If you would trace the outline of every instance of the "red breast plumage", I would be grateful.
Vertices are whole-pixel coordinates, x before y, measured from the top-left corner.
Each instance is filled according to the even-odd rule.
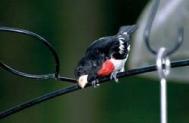
[[[97,75],[101,77],[107,76],[111,74],[114,70],[115,69],[114,65],[110,60],[106,60],[102,65],[101,69],[97,72]]]

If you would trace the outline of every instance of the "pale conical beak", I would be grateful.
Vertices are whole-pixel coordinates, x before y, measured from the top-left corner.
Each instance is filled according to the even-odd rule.
[[[88,76],[89,75],[83,75],[79,77],[78,82],[79,86],[82,88],[84,88],[88,82],[87,80]]]

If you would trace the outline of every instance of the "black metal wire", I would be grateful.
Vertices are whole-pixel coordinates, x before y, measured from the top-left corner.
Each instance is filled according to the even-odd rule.
[[[71,93],[81,89],[78,85],[79,84],[74,84],[68,87],[51,92],[41,96],[25,102],[21,104],[16,105],[11,108],[4,111],[0,112],[0,119],[2,119],[12,115],[16,113],[17,112],[21,111],[28,108],[43,102],[65,94]],[[149,72],[155,71],[157,70],[156,65],[153,65],[149,66],[140,68],[132,69],[125,72],[119,73],[118,73],[117,77],[120,78],[122,78],[136,75],[143,74]],[[175,61],[171,63],[171,67],[174,68],[178,67],[189,66],[189,59],[184,60],[176,61]],[[110,77],[106,77],[104,78],[100,78],[99,81],[100,84],[108,82],[110,82]],[[83,89],[85,89],[92,86],[93,85],[89,84]]]
[[[51,99],[62,95],[65,94],[73,92],[77,90],[79,90],[79,86],[76,84],[72,85],[72,86],[57,90],[46,94],[33,99],[25,102],[21,104],[15,106],[2,112],[0,112],[0,119],[2,119],[11,115],[15,113],[30,107],[40,103]]]
[[[43,80],[48,79],[54,79],[55,78],[55,74],[53,74],[55,73],[51,74],[37,75],[25,73],[12,68],[9,66],[1,62],[0,63],[0,67],[5,70],[8,71],[13,74],[23,77],[34,79],[45,79]]]
[[[157,54],[157,51],[155,49],[154,50],[150,44],[150,37],[152,26],[153,23],[159,7],[160,1],[161,0],[155,0],[153,1],[154,3],[152,7],[151,13],[149,14],[149,18],[148,18],[144,32],[144,35],[143,36],[147,47],[150,52],[155,55]],[[168,56],[174,53],[181,45],[183,41],[184,29],[183,27],[179,27],[178,31],[178,35],[174,46],[173,48],[168,50],[166,54],[166,56]]]
[[[18,28],[4,27],[0,27],[0,31],[3,32],[11,32],[25,35],[33,37],[38,39],[49,49],[53,56],[55,63],[55,72],[53,73],[44,74],[40,75],[34,74],[30,74],[23,72],[17,70],[4,63],[1,60],[0,63],[0,67],[5,70],[15,75],[28,78],[35,79],[45,79],[43,80],[49,79],[53,79],[62,81],[73,82],[71,83],[76,82],[76,80],[71,78],[65,77],[59,75],[60,67],[59,57],[58,56],[55,50],[48,40],[47,40],[41,36],[33,32],[26,30]]]

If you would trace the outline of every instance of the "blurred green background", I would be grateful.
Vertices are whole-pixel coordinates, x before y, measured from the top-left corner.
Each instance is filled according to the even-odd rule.
[[[1,0],[0,9],[1,14],[0,19],[0,25],[23,28],[39,33],[50,41],[58,52],[61,62],[61,75],[73,77],[73,71],[78,61],[83,54],[86,48],[93,40],[106,35],[114,35],[118,30],[121,25],[135,24],[142,10],[149,0],[61,0],[48,0],[44,1],[40,0]],[[140,78],[135,76],[121,79],[119,85],[114,82],[104,84],[97,88],[89,88],[55,98],[17,113],[0,121],[0,123],[102,123],[115,123],[119,122],[136,123],[159,123],[159,80],[155,80]],[[4,33],[0,32],[0,56],[2,60],[20,70],[30,73],[45,73],[53,71],[54,63],[50,54],[39,41],[26,36],[18,35],[10,33]],[[62,82],[49,80],[44,81],[40,81],[23,78],[13,75],[1,69],[0,72],[0,112],[12,106],[54,90],[66,87],[71,84]],[[189,91],[189,85],[170,82],[168,85],[168,101],[169,123],[189,123],[189,101],[188,97]]]

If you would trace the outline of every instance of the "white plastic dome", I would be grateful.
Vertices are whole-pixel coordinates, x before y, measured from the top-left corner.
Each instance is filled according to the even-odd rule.
[[[169,49],[173,48],[175,44],[178,34],[178,30],[180,27],[184,27],[184,41],[180,48],[173,54],[170,57],[170,61],[189,59],[189,5],[189,0],[161,0],[159,8],[154,21],[152,25],[152,28],[150,38],[150,45],[156,50],[163,46]],[[135,36],[134,35],[134,40],[132,46],[132,51],[129,60],[129,67],[132,68],[142,67],[150,65],[155,64],[156,58],[147,48],[143,39],[144,28],[145,28],[147,22],[148,16],[151,11],[152,7],[152,3],[150,3],[145,9],[141,15],[141,16],[138,21],[138,29]],[[189,66],[185,67],[175,68],[171,69],[171,73],[169,76],[170,79],[183,82],[187,80],[189,80]],[[154,74],[143,74],[148,77],[153,77],[158,76],[156,71],[156,73]],[[154,2],[156,1],[151,1]]]

